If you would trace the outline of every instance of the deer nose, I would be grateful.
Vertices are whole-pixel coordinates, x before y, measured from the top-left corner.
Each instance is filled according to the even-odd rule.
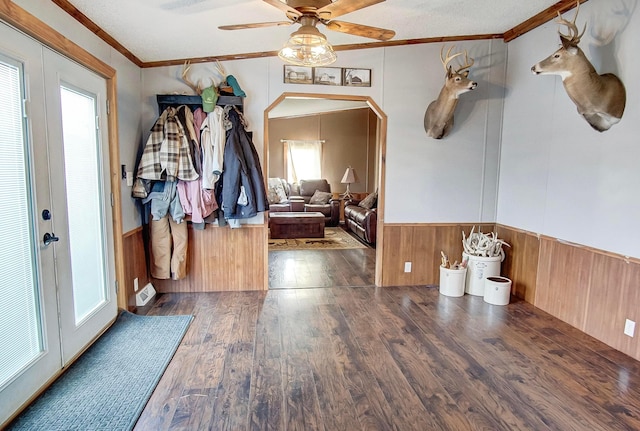
[[[471,87],[471,89],[475,89],[477,86],[477,82],[472,82]]]

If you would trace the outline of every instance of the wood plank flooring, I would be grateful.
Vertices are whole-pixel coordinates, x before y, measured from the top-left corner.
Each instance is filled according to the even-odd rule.
[[[516,301],[504,307],[485,304],[481,297],[468,296],[452,298],[440,295],[437,288],[420,286],[387,288],[367,286],[271,290],[267,292],[228,292],[162,295],[147,313],[157,315],[192,314],[196,317],[137,423],[136,430],[432,430],[640,430],[640,363],[524,302]]]
[[[375,259],[376,250],[371,248],[363,249],[270,251],[268,256],[269,262],[269,289],[350,286],[366,286],[375,284]]]

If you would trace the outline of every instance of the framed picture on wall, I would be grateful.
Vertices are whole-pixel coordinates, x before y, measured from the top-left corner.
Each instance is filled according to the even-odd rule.
[[[342,69],[333,67],[315,67],[314,70],[314,84],[337,86],[342,86]]]
[[[313,84],[313,68],[309,67],[289,65],[284,65],[284,83],[305,84]]]
[[[345,68],[343,70],[343,86],[364,87],[371,87],[371,69]]]

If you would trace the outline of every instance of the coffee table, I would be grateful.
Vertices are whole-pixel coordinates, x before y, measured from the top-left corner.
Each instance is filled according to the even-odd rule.
[[[325,216],[319,212],[275,212],[269,214],[269,218],[270,238],[275,239],[308,238],[324,238]]]

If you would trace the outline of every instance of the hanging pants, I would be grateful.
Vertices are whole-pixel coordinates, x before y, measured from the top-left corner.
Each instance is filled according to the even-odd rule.
[[[151,236],[151,248],[152,252],[151,273],[152,277],[158,279],[171,279],[178,280],[187,276],[187,244],[188,238],[187,223],[183,221],[180,223],[175,222],[171,216],[168,215],[158,220],[151,220],[150,230]]]

